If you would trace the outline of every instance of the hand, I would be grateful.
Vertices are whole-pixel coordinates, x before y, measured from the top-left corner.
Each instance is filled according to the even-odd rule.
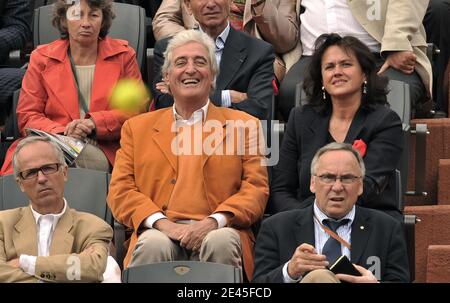
[[[233,103],[239,103],[246,100],[247,99],[247,95],[248,94],[233,90],[230,90],[230,95],[232,104]]]
[[[180,241],[185,233],[188,226],[189,225],[175,223],[167,219],[159,219],[161,220],[157,220],[152,227],[160,231],[166,235],[171,239],[175,241]]]
[[[386,59],[385,63],[383,65],[378,72],[379,76],[381,74],[390,67],[401,71],[406,74],[413,74],[416,62],[416,55],[411,51],[396,51],[394,52],[390,52]]]
[[[85,138],[92,133],[92,132],[95,128],[95,123],[90,119],[76,119],[67,124],[67,125],[64,132],[64,135],[72,137],[81,140]]]
[[[185,248],[189,250],[198,251],[200,250],[203,240],[209,232],[218,228],[218,222],[213,218],[208,217],[194,224],[188,225],[187,229],[180,242],[180,246]]]
[[[357,276],[342,274],[337,274],[336,277],[341,281],[343,281],[351,283],[378,283],[377,279],[376,278],[372,273],[372,272],[358,265],[354,264],[353,264],[358,271],[363,275],[361,276]]]
[[[324,255],[318,254],[314,247],[311,244],[304,243],[297,247],[288,265],[287,269],[289,276],[293,279],[297,279],[302,276],[307,272],[318,269],[324,269],[329,264]]]
[[[6,263],[6,264],[13,267],[20,268],[19,258],[16,258],[11,260],[7,262]]]
[[[163,81],[156,83],[156,85],[155,86],[157,90],[161,91],[161,93],[166,94],[170,94],[169,89],[169,85],[164,81]]]

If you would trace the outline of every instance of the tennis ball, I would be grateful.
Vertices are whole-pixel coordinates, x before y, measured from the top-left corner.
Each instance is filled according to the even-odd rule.
[[[144,84],[140,81],[135,79],[120,79],[113,88],[110,94],[109,100],[111,108],[120,110],[128,112],[138,112],[142,111],[142,107],[147,103],[150,97],[149,93],[147,89]]]

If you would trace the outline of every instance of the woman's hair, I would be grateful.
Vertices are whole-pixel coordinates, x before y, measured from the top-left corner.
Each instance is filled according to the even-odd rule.
[[[387,104],[388,82],[387,77],[377,75],[377,71],[375,62],[375,58],[366,45],[356,38],[351,36],[342,37],[334,33],[320,35],[315,43],[315,50],[310,62],[309,69],[304,81],[303,88],[305,91],[308,103],[318,112],[328,112],[332,107],[330,96],[327,92],[325,101],[323,98],[323,93],[322,88],[323,84],[322,73],[322,59],[325,52],[330,46],[338,46],[346,52],[354,55],[361,67],[362,72],[365,74],[367,83],[366,88],[366,93],[362,94],[361,107],[366,109],[370,109],[376,104]]]
[[[68,8],[81,2],[82,0],[78,1],[72,0],[57,0],[54,5],[54,7],[52,23],[59,31],[62,39],[68,39],[67,19],[66,15]],[[103,15],[101,28],[99,35],[100,38],[104,38],[108,33],[112,23],[112,21],[115,17],[115,14],[113,10],[113,0],[85,0],[90,8],[96,8],[101,10]]]

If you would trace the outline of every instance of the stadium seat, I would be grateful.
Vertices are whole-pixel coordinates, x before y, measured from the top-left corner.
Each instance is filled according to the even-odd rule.
[[[174,261],[172,262],[166,262],[149,264],[140,266],[130,267],[123,271],[123,282],[128,283],[241,283],[242,281],[241,273],[239,268],[229,265],[209,262],[191,261]]]

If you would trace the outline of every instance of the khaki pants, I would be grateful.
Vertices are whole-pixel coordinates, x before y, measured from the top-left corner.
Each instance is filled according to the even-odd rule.
[[[337,279],[334,273],[329,270],[325,269],[318,269],[308,273],[300,282],[301,283],[341,283],[339,279]]]
[[[75,166],[79,168],[83,168],[96,170],[108,172],[111,172],[111,167],[108,160],[102,150],[98,147],[89,143],[87,143],[80,154],[75,161]]]
[[[238,232],[232,228],[221,228],[212,231],[207,234],[203,241],[199,252],[189,251],[179,246],[179,243],[172,240],[163,233],[155,229],[149,229],[142,233],[139,237],[131,258],[130,267],[152,263],[171,261],[189,260],[193,261],[212,262],[226,264],[235,266],[242,270],[242,252],[240,238]]]

